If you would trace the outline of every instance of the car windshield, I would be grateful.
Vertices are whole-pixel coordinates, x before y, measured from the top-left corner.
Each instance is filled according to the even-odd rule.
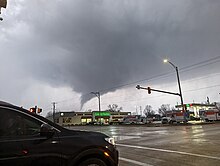
[[[19,110],[28,111],[38,120],[45,122],[61,131],[62,127],[72,130],[85,130],[102,132],[115,139],[117,148],[119,152],[119,166],[136,165],[161,166],[174,165],[220,165],[219,131],[220,109],[220,10],[220,1],[214,0],[165,0],[53,0],[49,1],[37,0],[0,0],[0,88],[1,100],[17,105]],[[14,125],[15,135],[36,136],[35,132],[40,132],[41,123],[22,119],[22,126]],[[9,130],[2,125],[1,131],[5,133],[10,136]],[[48,137],[54,136],[52,131],[47,125],[48,133]],[[24,131],[16,130],[25,126],[29,126]]]

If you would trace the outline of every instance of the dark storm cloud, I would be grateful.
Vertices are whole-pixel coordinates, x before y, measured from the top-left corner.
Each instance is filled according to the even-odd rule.
[[[190,1],[186,0],[181,1],[171,0],[166,1],[152,0],[138,0],[123,0],[119,1],[111,0],[96,0],[88,1],[76,0],[72,1],[68,0],[62,1],[57,0],[52,2],[44,1],[31,1],[23,3],[19,17],[18,23],[25,23],[28,27],[29,35],[25,37],[18,37],[18,42],[21,42],[20,51],[28,64],[33,64],[34,66],[31,71],[38,79],[50,82],[53,86],[62,85],[70,85],[74,90],[83,94],[90,92],[109,88],[118,85],[153,76],[162,73],[165,68],[162,64],[162,58],[168,56],[172,61],[180,66],[197,62],[218,55],[220,50],[220,11],[219,13],[220,2],[212,0],[211,1],[199,0]]]

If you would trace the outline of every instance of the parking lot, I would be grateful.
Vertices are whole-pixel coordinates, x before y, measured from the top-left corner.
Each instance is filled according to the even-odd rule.
[[[134,166],[138,165],[143,166],[150,166],[185,165],[183,166],[190,165],[196,166],[199,165],[213,165],[220,165],[220,140],[219,142],[220,134],[220,124],[206,124],[202,125],[190,125],[153,127],[149,127],[141,125],[137,126],[93,126],[75,126],[70,128],[83,130],[97,131],[102,132],[110,136],[115,137],[118,150],[120,154],[119,159],[119,166]]]

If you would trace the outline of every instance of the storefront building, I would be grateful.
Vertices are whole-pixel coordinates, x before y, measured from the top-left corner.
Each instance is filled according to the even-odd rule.
[[[62,126],[84,125],[93,124],[101,124],[105,125],[119,123],[123,121],[123,118],[127,116],[127,115],[131,115],[131,112],[118,112],[100,111],[102,112],[96,111],[92,111],[94,112],[59,112],[55,113],[55,120],[53,120],[53,116],[52,115],[46,118]]]

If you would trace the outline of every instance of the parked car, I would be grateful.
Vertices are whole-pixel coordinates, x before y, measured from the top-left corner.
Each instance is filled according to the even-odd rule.
[[[164,124],[172,124],[173,122],[172,118],[170,117],[164,117],[161,119],[161,123]]]
[[[66,129],[40,116],[30,112],[24,109],[4,102],[0,102],[0,118],[1,116],[0,125],[0,165],[2,166],[6,165],[27,166],[85,166],[93,165],[100,166],[118,166],[118,152],[115,146],[114,139],[107,136],[101,133],[71,130]]]

